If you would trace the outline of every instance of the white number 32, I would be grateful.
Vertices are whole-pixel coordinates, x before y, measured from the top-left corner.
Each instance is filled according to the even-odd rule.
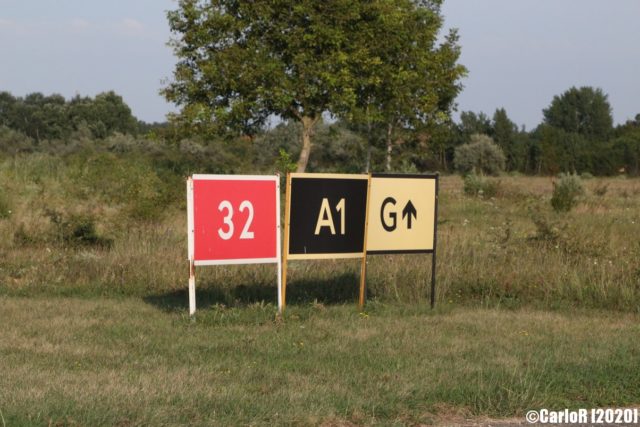
[[[218,234],[223,240],[227,240],[231,239],[234,233],[233,213],[234,213],[232,204],[228,200],[224,200],[218,205],[218,210],[221,212],[226,209],[226,215],[223,219],[224,224],[228,227],[226,231],[223,230],[224,227],[218,229]],[[254,212],[253,204],[246,200],[240,204],[239,208],[240,212],[249,211],[247,220],[240,235],[240,239],[254,239],[254,232],[249,230],[250,227],[253,220]]]

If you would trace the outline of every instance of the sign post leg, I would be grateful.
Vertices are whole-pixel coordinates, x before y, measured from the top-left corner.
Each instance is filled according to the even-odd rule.
[[[287,253],[285,252],[283,256],[283,260],[281,266],[282,273],[281,276],[282,283],[281,298],[279,309],[280,314],[283,314],[286,306],[286,296],[287,274]]]
[[[368,219],[370,194],[371,188],[371,175],[369,172],[368,180],[367,193],[365,215],[365,227],[364,232],[363,251],[363,255],[361,267],[360,280],[359,301],[358,305],[361,312],[364,308],[366,292],[366,272],[367,250]]]
[[[290,221],[290,213],[291,181],[291,177],[288,171],[286,176],[285,199],[284,232],[283,252],[281,270],[282,272],[282,289],[279,310],[281,314],[285,311],[286,303],[287,270],[288,262],[289,243]]]
[[[440,174],[436,173],[435,180],[435,201],[434,224],[434,235],[433,242],[432,263],[431,286],[430,304],[432,309],[435,307],[435,300],[436,278],[436,261],[437,239],[438,208],[439,192],[439,175]]]
[[[278,313],[282,315],[282,253],[281,248],[282,232],[280,215],[281,211],[280,204],[280,174],[277,172],[276,191],[276,240],[277,272],[277,297]]]
[[[195,281],[195,268],[194,261],[190,259],[189,278],[189,312],[190,316],[194,316],[196,309],[196,304]]]
[[[435,306],[435,300],[436,278],[436,252],[434,247],[434,250],[432,254],[432,261],[431,282],[430,303],[432,310]]]
[[[278,285],[277,283],[278,289],[278,313],[282,315],[283,307],[283,303],[282,294],[283,286],[282,288],[283,283],[282,278],[282,262],[280,259],[277,264],[277,275]]]
[[[366,289],[366,252],[362,259],[360,278],[360,282],[359,299],[358,307],[361,312],[364,309]]]

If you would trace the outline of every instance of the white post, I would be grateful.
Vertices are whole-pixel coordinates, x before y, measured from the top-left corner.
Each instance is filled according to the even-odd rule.
[[[281,243],[282,235],[280,215],[281,210],[280,207],[280,176],[281,175],[277,174],[276,189],[276,218],[277,224],[276,229],[277,259],[277,288],[278,308],[278,312],[282,315],[282,303],[283,305],[282,296],[282,264]]]
[[[194,206],[193,185],[193,181],[190,176],[187,180],[187,215],[188,237],[188,249],[189,271],[189,280],[188,284],[189,300],[189,313],[192,317],[195,313],[196,307],[195,282],[194,244]]]
[[[193,260],[190,260],[190,264],[189,287],[189,312],[190,316],[194,316],[196,309],[196,304],[195,281],[195,266]]]

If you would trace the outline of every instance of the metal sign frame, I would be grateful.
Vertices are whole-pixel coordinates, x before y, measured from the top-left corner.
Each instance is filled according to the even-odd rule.
[[[288,195],[286,203],[285,212],[286,217],[285,222],[285,227],[290,230],[291,228],[291,205],[292,201],[293,179],[300,179],[338,180],[361,181],[366,182],[370,176],[366,174],[335,174],[313,173],[289,173],[287,180],[287,187]],[[331,259],[359,258],[363,257],[366,249],[363,243],[362,251],[356,252],[337,252],[305,253],[291,253],[291,235],[289,232],[285,238],[286,244],[285,252],[289,260]],[[366,235],[366,213],[365,211],[364,227],[363,242]],[[367,186],[365,197],[365,204],[364,209],[367,210],[366,202],[368,199],[368,188]]]
[[[287,173],[286,180],[284,239],[282,270],[282,296],[280,302],[282,308],[286,307],[286,293],[288,260],[334,259],[348,259],[361,258],[361,274],[360,281],[359,298],[358,302],[361,309],[364,305],[364,295],[366,272],[366,244],[369,195],[370,192],[371,174],[336,174],[314,173]],[[364,228],[362,252],[348,253],[328,253],[304,254],[290,254],[291,220],[291,204],[292,182],[292,178],[303,179],[327,179],[360,180],[367,181],[366,197],[364,209]]]
[[[187,178],[187,216],[189,275],[189,314],[194,316],[196,309],[195,278],[195,266],[204,266],[274,263],[277,264],[277,274],[278,310],[282,311],[281,303],[282,299],[282,255],[281,244],[280,180],[280,175],[229,175],[195,174]],[[195,241],[194,190],[193,181],[201,181],[205,180],[218,181],[273,181],[275,185],[275,234],[276,252],[275,257],[263,258],[245,258],[210,260],[195,260]]]
[[[436,273],[437,232],[438,214],[439,186],[439,174],[397,174],[375,173],[370,176],[373,178],[410,179],[431,179],[435,180],[434,222],[433,239],[433,249],[401,250],[366,250],[366,255],[404,254],[418,254],[423,253],[432,255],[432,265],[430,301],[431,308],[435,307]]]

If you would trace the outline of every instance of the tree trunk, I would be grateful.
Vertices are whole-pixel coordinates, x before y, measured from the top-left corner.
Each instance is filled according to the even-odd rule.
[[[391,161],[393,145],[392,138],[393,125],[389,122],[387,129],[386,142],[387,146],[386,161],[386,170],[387,172],[391,171]]]
[[[303,127],[302,134],[302,148],[299,159],[297,164],[297,168],[296,172],[301,173],[305,172],[309,160],[311,148],[311,140],[313,133],[314,128],[319,119],[320,116],[308,117],[310,116],[304,116],[300,119]]]
[[[369,173],[371,169],[371,162],[373,146],[372,135],[372,126],[369,113],[369,105],[367,104],[366,114],[367,120],[367,151],[366,158],[365,173]]]

